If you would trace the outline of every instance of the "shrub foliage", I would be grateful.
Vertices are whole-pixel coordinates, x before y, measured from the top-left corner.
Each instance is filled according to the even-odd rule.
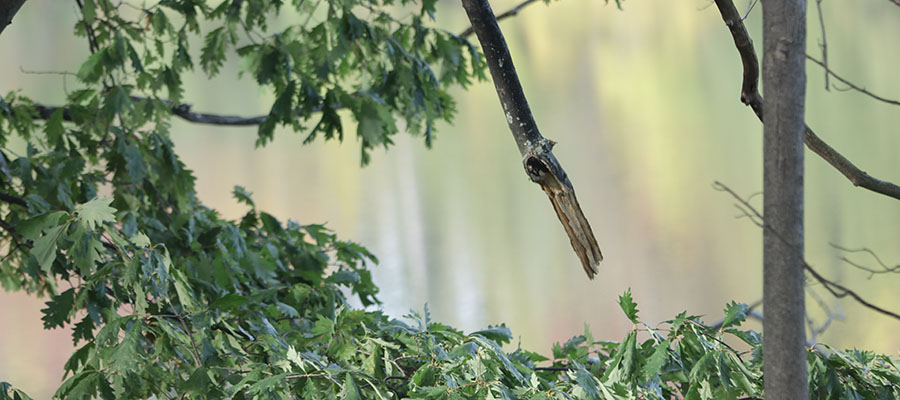
[[[513,334],[503,324],[468,334],[431,319],[427,310],[395,320],[377,311],[377,291],[367,267],[378,262],[363,246],[342,240],[322,225],[303,225],[259,211],[247,190],[236,186],[233,196],[249,210],[239,220],[228,220],[198,202],[192,174],[179,159],[170,139],[170,119],[191,110],[182,105],[182,75],[195,67],[214,77],[229,57],[241,58],[246,72],[274,94],[271,110],[258,126],[258,145],[269,143],[278,125],[303,133],[304,144],[318,138],[343,140],[346,126],[354,126],[365,164],[374,145],[389,145],[399,126],[431,143],[438,120],[450,121],[455,108],[447,89],[483,78],[484,62],[477,48],[459,35],[434,27],[435,0],[348,0],[230,0],[214,6],[199,0],[165,0],[140,6],[106,0],[82,0],[75,33],[85,38],[91,53],[77,72],[81,84],[59,108],[46,107],[15,91],[0,98],[0,207],[5,255],[0,266],[0,281],[6,290],[22,290],[49,297],[42,321],[47,329],[70,327],[77,348],[65,366],[65,377],[55,396],[62,398],[350,398],[532,398],[673,399],[762,397],[761,335],[739,328],[747,313],[746,304],[729,304],[721,327],[715,329],[684,313],[654,328],[642,323],[629,292],[620,297],[621,309],[635,327],[621,342],[596,341],[588,331],[554,347],[551,358],[512,345]],[[809,350],[811,389],[817,398],[900,399],[897,360],[863,351],[843,352],[824,347]],[[1,383],[0,399],[28,397],[7,383]],[[290,12],[299,23],[275,26],[273,15]]]

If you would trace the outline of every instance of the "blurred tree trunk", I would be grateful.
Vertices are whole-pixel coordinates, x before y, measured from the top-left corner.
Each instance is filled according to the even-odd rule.
[[[794,400],[809,399],[805,350],[804,270],[803,265],[804,234],[803,223],[803,177],[805,74],[806,0],[763,0],[763,42],[764,136],[764,215],[768,229],[764,229],[764,382],[766,399]]]

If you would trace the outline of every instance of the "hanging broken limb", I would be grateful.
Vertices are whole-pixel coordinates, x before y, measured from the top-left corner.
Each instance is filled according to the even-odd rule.
[[[546,192],[560,221],[568,234],[572,246],[579,258],[588,277],[592,279],[598,271],[598,265],[603,257],[589,224],[582,211],[575,195],[574,189],[565,172],[553,154],[552,149],[554,142],[542,136],[535,122],[517,75],[510,53],[495,16],[487,0],[463,0],[462,2],[474,31],[482,47],[506,119],[523,159],[523,165],[528,176]]]

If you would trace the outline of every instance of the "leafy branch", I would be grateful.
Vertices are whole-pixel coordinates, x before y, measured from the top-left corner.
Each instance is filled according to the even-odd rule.
[[[159,99],[170,111],[174,115],[186,121],[195,123],[222,126],[257,126],[266,122],[270,115],[245,116],[225,115],[216,113],[194,112],[192,104],[175,103],[165,100]],[[49,119],[55,111],[62,109],[64,121],[72,121],[71,113],[66,107],[52,106],[34,102],[33,106],[37,112],[40,119]],[[498,21],[517,15],[524,8],[539,0],[526,0],[496,17]],[[469,37],[475,32],[471,26],[457,35],[460,37]],[[89,41],[92,53],[96,52],[96,46],[89,29]],[[312,112],[321,112],[323,108],[322,104],[308,109]],[[340,104],[334,104],[329,107],[335,111],[345,107]],[[144,97],[132,96],[132,101],[137,102],[148,99]],[[90,26],[85,23],[86,29]]]

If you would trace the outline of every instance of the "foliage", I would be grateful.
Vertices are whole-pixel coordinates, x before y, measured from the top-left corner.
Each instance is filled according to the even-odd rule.
[[[249,191],[236,186],[233,196],[249,208],[244,217],[229,221],[197,201],[192,173],[180,162],[170,139],[169,120],[183,97],[182,74],[197,65],[210,76],[218,74],[228,56],[238,56],[259,84],[271,89],[275,100],[258,133],[258,145],[269,143],[277,124],[305,133],[304,143],[319,137],[342,140],[346,115],[354,119],[364,164],[372,147],[390,144],[401,119],[405,128],[431,142],[436,121],[451,119],[455,105],[446,90],[483,77],[484,63],[477,49],[462,37],[429,25],[435,10],[435,1],[349,0],[293,1],[294,12],[307,16],[302,23],[283,27],[270,26],[271,17],[288,7],[278,0],[233,0],[212,7],[199,0],[165,0],[141,7],[104,0],[83,0],[76,33],[87,37],[92,54],[77,71],[83,86],[69,94],[64,108],[46,110],[18,92],[0,98],[0,219],[6,255],[0,264],[0,282],[6,290],[24,290],[49,297],[43,319],[46,328],[72,327],[75,345],[57,398],[403,398],[731,398],[761,395],[760,335],[738,328],[746,316],[746,305],[730,304],[721,330],[709,327],[684,313],[657,329],[641,323],[629,291],[619,301],[634,328],[620,343],[595,341],[588,331],[554,347],[551,360],[524,349],[507,350],[513,334],[503,325],[468,334],[431,320],[427,310],[398,320],[350,303],[352,297],[365,307],[379,304],[368,267],[378,260],[359,244],[342,241],[323,226],[285,222],[257,209]],[[896,361],[862,351],[842,352],[809,352],[812,392],[831,398],[897,398],[900,394]],[[3,382],[0,399],[28,397]],[[199,38],[204,42],[198,53],[190,45]]]

